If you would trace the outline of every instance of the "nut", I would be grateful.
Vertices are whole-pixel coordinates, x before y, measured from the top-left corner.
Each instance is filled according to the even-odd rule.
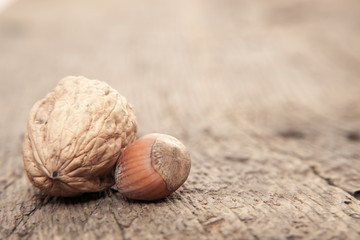
[[[118,92],[105,83],[97,80],[89,80],[84,77],[67,77],[60,81],[54,90],[47,94],[45,98],[37,102],[31,110],[28,119],[26,132],[23,144],[23,158],[24,166],[30,182],[44,193],[55,196],[76,196],[86,192],[95,192],[104,190],[114,184],[113,170],[119,156],[127,145],[133,142],[137,135],[137,122],[132,108]]]
[[[161,134],[149,134],[137,140],[128,146],[118,160],[115,172],[115,179],[117,188],[121,194],[129,198],[140,200],[155,200],[163,198],[175,191],[185,182],[190,172],[191,164],[190,155],[185,146],[178,140],[172,136]]]

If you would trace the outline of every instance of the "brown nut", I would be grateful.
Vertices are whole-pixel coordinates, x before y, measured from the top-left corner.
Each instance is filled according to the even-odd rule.
[[[105,83],[97,80],[89,80],[83,77],[67,77],[60,81],[54,90],[47,94],[45,98],[37,102],[31,110],[28,119],[26,132],[23,144],[23,158],[24,166],[30,182],[44,193],[55,196],[76,196],[86,192],[97,192],[108,188],[114,184],[113,170],[119,156],[127,145],[133,142],[137,135],[137,122],[132,108],[118,92]]]
[[[128,146],[118,160],[115,172],[115,179],[117,188],[121,194],[131,199],[144,200],[155,200],[163,198],[169,195],[180,187],[186,180],[189,174],[191,166],[190,154],[182,143],[172,136],[161,134],[149,134],[137,140]]]

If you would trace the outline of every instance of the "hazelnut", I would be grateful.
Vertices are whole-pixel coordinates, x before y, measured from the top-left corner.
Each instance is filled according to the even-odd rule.
[[[119,156],[127,145],[133,142],[137,135],[137,122],[132,108],[120,94],[106,83],[96,80],[90,80],[83,77],[68,77],[61,80],[53,91],[47,94],[45,98],[37,102],[31,110],[28,118],[26,134],[23,143],[23,159],[25,170],[31,183],[44,193],[55,196],[76,196],[86,192],[95,192],[105,190],[114,184],[113,170]]]
[[[115,179],[117,188],[120,193],[128,198],[140,200],[155,200],[163,198],[175,191],[185,182],[189,174],[191,166],[190,155],[185,146],[178,140],[172,136],[161,134],[149,134],[137,140],[128,146],[118,160],[115,172]]]

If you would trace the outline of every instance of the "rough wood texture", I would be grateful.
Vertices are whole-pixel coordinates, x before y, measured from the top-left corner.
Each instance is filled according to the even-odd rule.
[[[359,1],[353,0],[340,1],[334,0],[214,1],[166,1],[24,0],[16,3],[0,15],[0,217],[0,238],[50,239],[54,238],[117,239],[355,239],[360,237],[360,194],[353,193],[360,189],[360,58]],[[154,131],[174,135],[189,147],[192,157],[192,168],[188,181],[174,194],[162,201],[146,203],[127,200],[114,190],[68,199],[43,196],[31,186],[24,173],[21,154],[21,146],[27,114],[34,102],[42,97],[66,75],[83,75],[89,78],[104,80],[126,97],[136,110],[139,123],[140,136]]]

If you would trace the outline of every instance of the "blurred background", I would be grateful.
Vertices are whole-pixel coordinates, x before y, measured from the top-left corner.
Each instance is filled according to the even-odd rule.
[[[205,129],[228,134],[233,126],[252,126],[260,132],[280,128],[287,122],[295,121],[301,125],[322,117],[338,119],[357,117],[360,111],[358,106],[360,66],[360,2],[355,0],[320,0],[316,1],[302,0],[247,1],[187,0],[178,2],[159,0],[152,1],[78,0],[19,0],[15,1],[1,1],[0,24],[0,117],[1,144],[19,140],[24,132],[26,117],[32,105],[54,87],[61,78],[70,75],[82,75],[88,78],[103,80],[123,94],[136,109],[141,133],[152,132],[168,132],[185,137]],[[342,126],[344,131],[354,126]],[[222,124],[225,118],[230,124]]]

